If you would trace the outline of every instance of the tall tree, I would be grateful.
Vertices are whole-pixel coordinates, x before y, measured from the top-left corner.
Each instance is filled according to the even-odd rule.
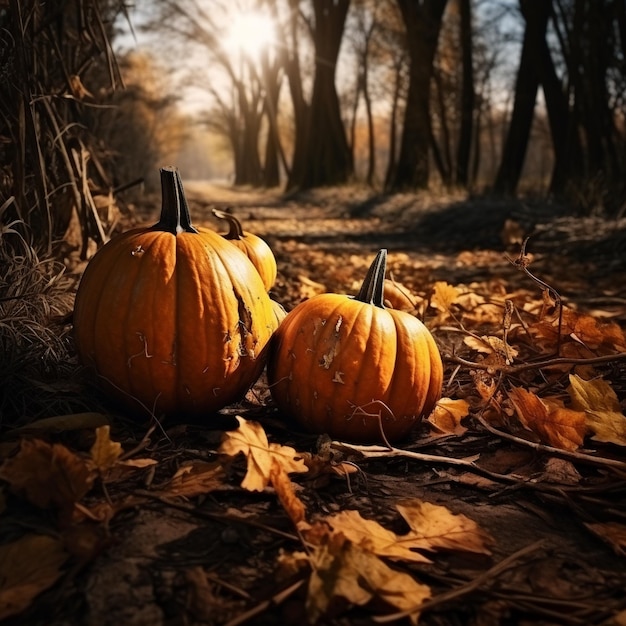
[[[545,40],[548,21],[551,14],[551,0],[539,2],[532,0],[519,0],[520,9],[526,23],[515,87],[515,95],[512,115],[494,188],[499,193],[514,193],[516,189],[521,175],[534,116],[537,94],[540,82],[539,66],[540,62],[539,52]]]
[[[288,186],[303,189],[325,185],[341,184],[348,181],[353,173],[353,159],[344,128],[335,81],[337,62],[342,41],[347,14],[351,0],[314,0],[313,5],[314,22],[311,28],[315,55],[313,87],[311,99],[306,118],[305,134],[300,145],[296,145],[296,150],[303,150],[305,154],[299,153],[294,154],[293,166]]]
[[[430,85],[433,74],[433,63],[437,47],[442,20],[447,0],[425,0],[418,2],[411,0],[397,0],[405,26],[410,64],[409,73],[409,83],[400,150],[391,189],[398,190],[409,188],[426,188],[429,181],[429,150],[431,138],[430,99]]]
[[[459,34],[462,64],[460,116],[460,128],[457,152],[455,178],[455,184],[466,187],[469,181],[469,167],[473,134],[473,125],[475,110],[475,92],[473,62],[473,31],[471,0],[459,0],[460,15],[459,26]]]

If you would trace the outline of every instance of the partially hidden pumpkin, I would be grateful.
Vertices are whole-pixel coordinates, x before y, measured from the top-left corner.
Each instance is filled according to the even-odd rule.
[[[262,280],[248,257],[213,230],[193,227],[180,176],[176,168],[163,168],[161,172],[162,204],[160,219],[154,226],[134,229],[115,237],[97,252],[87,266],[78,288],[74,311],[74,334],[77,351],[82,362],[93,368],[107,390],[134,409],[141,406],[156,414],[199,414],[219,409],[240,398],[260,375],[266,360],[266,349],[276,324],[274,311]]]
[[[277,275],[277,264],[273,253],[267,242],[260,237],[254,234],[243,230],[241,223],[235,216],[225,211],[213,209],[213,214],[220,219],[227,221],[230,230],[223,237],[239,248],[248,256],[259,273],[265,285],[267,291],[269,291],[275,283]]]
[[[439,351],[430,332],[417,318],[408,313],[383,307],[383,292],[387,250],[380,250],[370,269],[357,297],[335,294],[321,294],[301,303],[289,312],[273,336],[268,364],[268,379],[272,396],[280,413],[311,433],[327,433],[333,438],[359,442],[395,441],[405,437],[423,416],[430,413],[441,394],[443,367]]]

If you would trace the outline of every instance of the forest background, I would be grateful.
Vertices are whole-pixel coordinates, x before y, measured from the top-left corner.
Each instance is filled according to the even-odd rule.
[[[80,226],[83,258],[89,241],[105,241],[116,225],[110,210],[111,196],[122,205],[145,188],[155,187],[159,166],[170,162],[180,167],[184,178],[221,178],[232,184],[300,190],[357,181],[381,192],[458,189],[471,193],[534,194],[565,204],[574,213],[620,216],[625,206],[626,8],[622,0],[423,0],[337,0],[139,1],[134,5],[117,1],[49,3],[9,0],[0,5],[0,75],[0,193],[4,225],[17,218],[27,224],[36,243],[51,251],[61,248],[73,216]]]

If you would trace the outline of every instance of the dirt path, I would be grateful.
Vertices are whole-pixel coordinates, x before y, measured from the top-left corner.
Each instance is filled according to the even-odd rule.
[[[571,456],[546,453],[509,437],[506,423],[501,425],[502,436],[494,435],[474,419],[462,435],[435,436],[424,424],[404,448],[410,452],[458,458],[480,458],[480,471],[398,455],[374,459],[338,450],[332,460],[352,462],[360,470],[348,480],[327,473],[300,483],[297,491],[311,517],[352,509],[400,534],[407,531],[394,506],[402,499],[415,498],[437,504],[468,517],[493,538],[490,555],[449,551],[437,552],[430,564],[391,564],[431,586],[434,600],[419,622],[428,626],[588,625],[623,626],[626,622],[625,539],[621,538],[621,553],[590,531],[586,524],[626,520],[626,473],[603,466],[576,462]],[[141,455],[159,460],[154,469],[137,474],[126,482],[109,484],[103,498],[133,502],[96,530],[104,534],[100,551],[82,566],[78,565],[22,615],[6,620],[7,625],[85,626],[298,625],[306,624],[306,585],[297,586],[298,578],[277,579],[276,564],[279,554],[304,549],[273,490],[253,494],[239,489],[244,467],[241,460],[229,465],[226,485],[205,495],[189,497],[162,496],[158,489],[185,463],[214,461],[222,433],[198,423],[165,423],[145,440],[146,431],[122,418],[111,433],[127,450],[138,446]],[[617,227],[595,228],[596,238],[586,238],[591,228],[556,222],[542,208],[491,200],[479,203],[462,197],[372,196],[366,189],[322,190],[285,198],[279,192],[238,191],[192,181],[185,184],[194,223],[221,228],[210,212],[211,205],[230,208],[248,230],[265,237],[276,253],[280,277],[272,295],[288,308],[322,290],[354,293],[378,248],[388,247],[390,273],[420,297],[428,298],[436,281],[445,281],[477,294],[527,293],[526,300],[541,299],[541,289],[506,258],[519,252],[519,232],[506,219],[532,230],[533,270],[576,306],[606,318],[624,321],[625,275]],[[262,379],[243,402],[222,412],[226,420],[236,413],[260,421],[271,439],[303,451],[319,453],[325,441],[287,429],[272,411],[267,386]],[[388,612],[385,607],[352,608],[338,602],[322,624],[341,626],[375,624],[374,616]],[[462,395],[474,375],[449,362],[446,373],[445,393]],[[42,524],[27,506],[19,519]],[[614,446],[608,450],[614,459],[624,459],[623,449]],[[613,382],[625,376],[617,363],[613,365]],[[553,241],[558,232],[570,234],[557,245]],[[515,384],[530,384],[520,373]]]

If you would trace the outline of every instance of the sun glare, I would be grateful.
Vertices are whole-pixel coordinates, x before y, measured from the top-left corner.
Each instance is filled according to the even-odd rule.
[[[251,59],[256,59],[262,51],[272,45],[275,39],[275,30],[273,21],[269,16],[259,12],[251,11],[239,14],[235,17],[226,32],[223,44],[224,49],[232,54],[240,54]]]

